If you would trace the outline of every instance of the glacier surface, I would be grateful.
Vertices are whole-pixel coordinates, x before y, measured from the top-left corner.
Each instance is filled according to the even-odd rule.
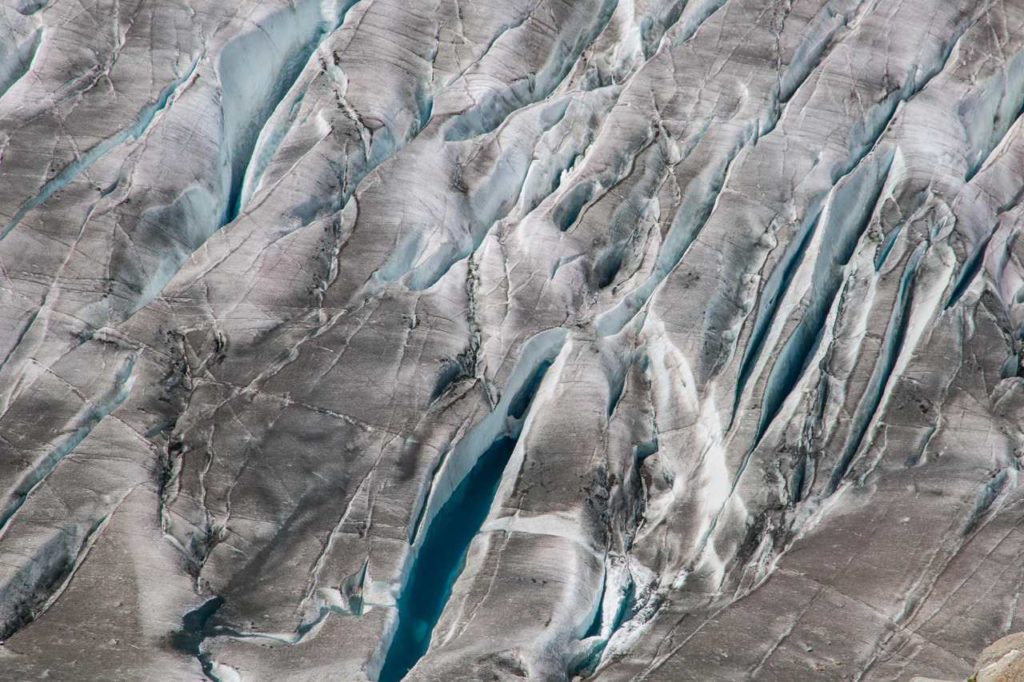
[[[967,677],[987,644],[1024,628],[1024,489],[1020,484],[1024,427],[1024,1],[1000,0],[8,0],[0,19],[0,679],[445,681],[510,680],[895,680]]]

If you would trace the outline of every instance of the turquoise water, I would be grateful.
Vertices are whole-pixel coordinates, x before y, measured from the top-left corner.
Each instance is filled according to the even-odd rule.
[[[430,523],[407,583],[398,601],[399,621],[378,682],[396,682],[402,679],[427,650],[433,630],[450,596],[455,581],[463,568],[470,543],[486,519],[504,471],[516,443],[515,439],[505,437],[496,442],[483,454]]]

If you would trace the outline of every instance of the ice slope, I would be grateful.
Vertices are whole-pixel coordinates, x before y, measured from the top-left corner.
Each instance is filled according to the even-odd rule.
[[[965,678],[984,646],[1024,626],[1018,606],[1024,574],[1020,466],[1024,443],[1024,221],[1024,3],[981,0],[420,0],[11,0],[0,13],[0,679],[93,680],[739,680]]]

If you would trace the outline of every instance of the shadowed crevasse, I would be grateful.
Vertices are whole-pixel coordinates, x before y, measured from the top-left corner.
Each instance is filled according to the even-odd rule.
[[[396,682],[404,677],[426,651],[430,643],[432,632],[451,594],[452,588],[463,568],[470,543],[486,519],[504,471],[517,442],[509,437],[502,437],[483,454],[431,522],[410,573],[407,584],[398,601],[398,624],[378,682]]]

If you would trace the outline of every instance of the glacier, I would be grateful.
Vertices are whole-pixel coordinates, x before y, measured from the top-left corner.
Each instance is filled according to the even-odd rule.
[[[1024,529],[1024,174],[1024,3],[1013,0],[418,0],[9,0],[0,12],[0,680],[638,681],[1024,679]]]

